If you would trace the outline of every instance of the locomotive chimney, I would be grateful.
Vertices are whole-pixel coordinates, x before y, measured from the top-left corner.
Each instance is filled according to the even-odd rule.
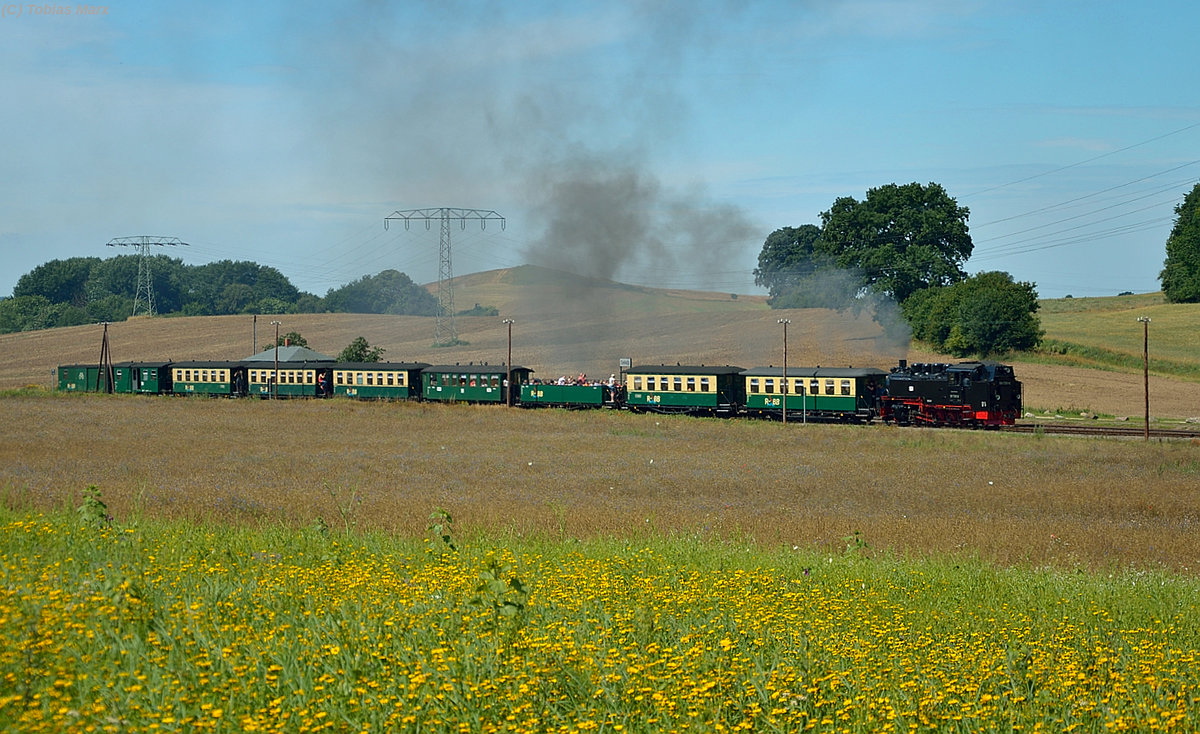
[[[899,359],[899,367],[901,371],[905,370],[907,367],[907,360],[905,359]]]

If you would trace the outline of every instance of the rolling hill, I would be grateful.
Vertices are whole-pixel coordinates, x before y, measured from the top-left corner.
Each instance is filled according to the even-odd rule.
[[[384,360],[439,363],[504,362],[508,345],[505,318],[515,319],[512,334],[513,363],[533,368],[541,378],[582,373],[607,377],[625,356],[637,363],[729,364],[750,367],[782,363],[782,329],[776,319],[788,318],[789,365],[863,365],[887,368],[903,357],[911,361],[956,361],[948,357],[912,349],[905,334],[885,334],[870,314],[814,309],[770,311],[763,296],[654,289],[586,278],[529,265],[462,276],[455,279],[455,304],[460,311],[476,304],[498,308],[499,317],[457,317],[457,327],[464,346],[432,348],[435,320],[431,317],[350,314],[293,314],[246,316],[137,318],[108,326],[113,361],[206,359],[238,361],[269,345],[274,333],[273,319],[282,321],[281,332],[299,331],[314,350],[334,356],[359,335],[385,349]],[[1046,364],[1017,358],[1017,375],[1025,382],[1026,408],[1044,410],[1086,410],[1117,415],[1141,416],[1143,400],[1141,372]],[[32,385],[53,386],[56,365],[99,361],[102,328],[94,325],[0,335],[0,390]],[[1200,415],[1200,383],[1177,378],[1152,377],[1151,410],[1155,417],[1178,418]],[[1077,308],[1069,320],[1048,307],[1046,329],[1053,339],[1060,322],[1074,334],[1102,340],[1104,328],[1139,326],[1130,312],[1115,316],[1091,303],[1095,317],[1081,317]],[[1193,342],[1185,337],[1183,348],[1173,345],[1173,327],[1156,336],[1176,359],[1200,362]],[[1156,310],[1184,308],[1183,321],[1200,313],[1186,308],[1153,303],[1142,307],[1155,309],[1154,324],[1174,325],[1176,312]],[[1113,339],[1122,348],[1140,347],[1140,328],[1132,338]]]

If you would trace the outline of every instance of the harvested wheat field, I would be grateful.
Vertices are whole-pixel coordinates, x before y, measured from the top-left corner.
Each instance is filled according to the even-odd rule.
[[[839,550],[856,534],[874,548],[912,555],[959,553],[1001,563],[1114,569],[1159,567],[1188,572],[1200,567],[1200,456],[1192,443],[1091,439],[875,426],[851,427],[642,415],[610,411],[571,412],[419,403],[368,403],[345,400],[275,401],[69,394],[0,397],[0,483],[7,506],[34,508],[74,508],[90,484],[99,487],[111,512],[123,521],[150,516],[239,524],[330,525],[422,536],[431,512],[444,507],[464,533],[510,533],[564,539],[681,537],[748,540],[765,546]]]

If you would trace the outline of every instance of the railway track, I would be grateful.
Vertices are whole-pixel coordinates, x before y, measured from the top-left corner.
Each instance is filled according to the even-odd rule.
[[[1024,423],[1002,428],[1006,431],[1021,433],[1039,433],[1057,435],[1078,435],[1139,438],[1145,437],[1146,431],[1145,426],[1120,426],[1081,424],[1039,423]],[[1163,439],[1200,439],[1200,428],[1167,429],[1159,428],[1150,428],[1149,434],[1150,438]]]

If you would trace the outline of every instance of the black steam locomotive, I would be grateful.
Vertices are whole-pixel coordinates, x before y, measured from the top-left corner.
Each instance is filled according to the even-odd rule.
[[[880,417],[885,421],[893,421],[900,425],[991,427],[1013,424],[1020,415],[1022,407],[1021,383],[1016,380],[1011,366],[990,362],[967,362],[952,364],[907,363],[901,359],[898,367],[892,368],[886,379],[886,396],[881,400]]]

